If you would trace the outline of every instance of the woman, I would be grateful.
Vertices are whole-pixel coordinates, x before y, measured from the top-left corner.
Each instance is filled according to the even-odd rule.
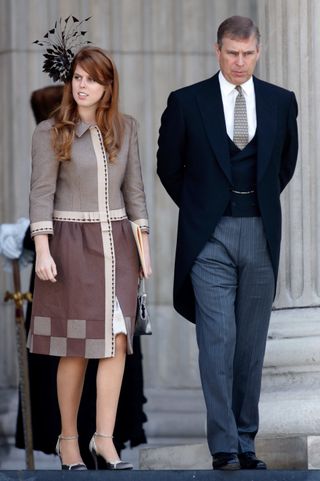
[[[125,361],[126,352],[132,353],[132,344],[139,272],[139,260],[128,218],[141,226],[146,260],[146,278],[151,274],[148,235],[148,222],[138,149],[136,121],[118,111],[118,99],[119,85],[117,71],[110,57],[101,49],[94,47],[84,47],[74,57],[71,67],[71,80],[66,82],[61,106],[54,119],[40,123],[33,136],[32,154],[33,160],[30,200],[31,233],[34,238],[36,253],[36,276],[31,325],[28,343],[31,352],[60,356],[57,377],[57,388],[61,422],[61,433],[56,446],[63,469],[86,469],[80,456],[77,432],[77,417],[87,363],[90,358],[99,359],[97,376],[96,431],[91,439],[90,448],[97,467],[103,465],[108,469],[131,469],[132,465],[122,462],[118,457],[112,438]]]
[[[32,415],[32,426],[33,448],[48,454],[54,454],[58,435],[61,429],[56,384],[57,369],[59,364],[59,357],[29,353],[28,355],[30,390],[30,396]],[[126,447],[124,443],[129,441],[131,448],[147,442],[143,426],[147,419],[143,409],[146,399],[143,393],[143,380],[142,357],[140,342],[140,336],[134,336],[133,343],[133,355],[126,357],[124,372],[118,405],[113,439],[118,455]],[[79,435],[79,445],[81,456],[88,469],[94,468],[94,461],[89,450],[89,442],[95,429],[96,399],[96,376],[99,359],[91,359],[88,363],[78,415]],[[59,84],[40,88],[33,92],[31,96],[31,106],[37,124],[51,117],[61,104],[63,93],[63,85]],[[19,399],[16,429],[15,447],[25,449],[21,403]],[[24,248],[35,252],[34,243],[30,236],[30,226],[24,236]],[[29,333],[32,303],[28,301],[25,322],[27,334]],[[30,293],[34,291],[35,265],[34,261],[30,278]]]

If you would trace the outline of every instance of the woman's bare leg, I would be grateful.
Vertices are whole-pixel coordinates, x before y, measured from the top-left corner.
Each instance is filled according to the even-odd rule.
[[[69,437],[77,435],[77,418],[83,387],[87,363],[86,359],[78,357],[64,357],[60,359],[57,375],[57,386],[58,398],[61,420],[61,433],[62,437]],[[62,438],[60,441],[60,452],[64,464],[73,464],[82,462],[79,448],[78,439],[66,440]]]
[[[116,352],[115,357],[102,359],[99,362],[97,377],[97,405],[96,432],[102,434],[112,436],[114,428],[118,403],[125,365],[127,340],[125,334],[118,334],[115,341],[116,347]],[[114,446],[112,438],[105,438],[96,436],[95,439],[98,453],[104,456],[104,458],[110,462],[120,459]]]

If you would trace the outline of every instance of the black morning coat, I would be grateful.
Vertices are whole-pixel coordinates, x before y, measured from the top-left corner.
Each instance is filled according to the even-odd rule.
[[[195,259],[210,237],[229,203],[232,183],[228,143],[218,73],[211,78],[171,93],[168,99],[167,107],[162,115],[159,136],[157,158],[157,171],[161,181],[168,193],[179,208],[179,217],[174,280],[174,307],[182,316],[195,323],[195,301],[190,276],[190,271]],[[257,128],[257,180],[256,187],[258,201],[276,281],[278,270],[281,235],[281,215],[280,194],[292,177],[296,165],[298,146],[297,121],[297,103],[294,93],[253,77],[256,102]]]

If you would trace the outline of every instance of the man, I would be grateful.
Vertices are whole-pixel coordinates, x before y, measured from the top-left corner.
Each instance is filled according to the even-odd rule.
[[[225,20],[218,29],[216,51],[221,71],[209,79],[171,93],[161,121],[158,156],[158,174],[166,190],[180,209],[176,255],[174,287],[174,306],[179,313],[196,324],[201,379],[207,410],[207,433],[214,469],[266,469],[266,463],[256,458],[254,442],[258,429],[258,409],[263,361],[270,315],[276,287],[281,234],[281,217],[280,194],[291,178],[295,169],[298,147],[296,118],[297,105],[294,93],[257,79],[253,74],[260,52],[260,32],[250,18],[235,16]]]

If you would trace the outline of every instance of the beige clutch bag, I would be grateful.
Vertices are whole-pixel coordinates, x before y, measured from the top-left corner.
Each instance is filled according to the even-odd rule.
[[[137,247],[138,252],[141,266],[143,271],[144,276],[145,276],[146,270],[145,259],[143,246],[141,229],[139,225],[131,221],[130,222]]]

